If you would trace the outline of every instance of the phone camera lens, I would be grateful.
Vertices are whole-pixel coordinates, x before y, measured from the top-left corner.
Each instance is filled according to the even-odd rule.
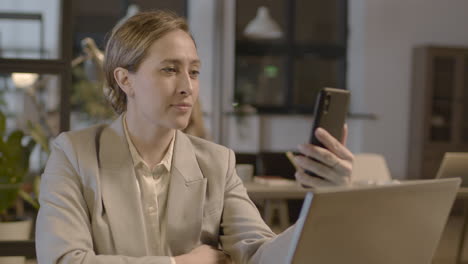
[[[331,98],[330,94],[326,94],[324,102],[324,113],[326,114],[328,112],[330,101],[330,96]]]

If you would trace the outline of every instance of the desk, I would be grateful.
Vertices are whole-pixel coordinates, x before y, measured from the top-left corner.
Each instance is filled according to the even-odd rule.
[[[244,184],[251,199],[302,199],[305,197],[306,193],[312,191],[309,189],[305,189],[297,185],[270,185],[253,182],[245,182]],[[467,191],[467,198],[468,196],[468,189]]]
[[[305,195],[312,190],[303,188],[296,184],[278,185],[271,185],[253,182],[245,182],[244,185],[250,198],[256,201],[265,200],[263,211],[263,216],[266,224],[271,227],[273,226],[275,212],[278,212],[280,232],[286,229],[290,226],[289,217],[289,211],[288,209],[287,200],[298,199],[304,199]]]
[[[459,189],[457,193],[457,199],[465,200],[468,199],[468,187],[463,187],[459,188]]]

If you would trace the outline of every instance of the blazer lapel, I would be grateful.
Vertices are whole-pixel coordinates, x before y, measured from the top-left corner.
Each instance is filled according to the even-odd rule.
[[[206,189],[206,178],[204,178],[198,165],[193,147],[187,136],[181,132],[177,130],[175,141],[170,183],[167,204],[167,240],[174,256],[186,253],[199,244],[202,224],[203,209]]]
[[[131,157],[125,136],[122,121],[122,115],[104,130],[100,138],[100,143],[99,158],[103,201],[113,237],[117,254],[132,256],[142,256],[147,255],[147,249],[148,245],[145,244],[146,238],[144,230],[144,221],[140,195]]]

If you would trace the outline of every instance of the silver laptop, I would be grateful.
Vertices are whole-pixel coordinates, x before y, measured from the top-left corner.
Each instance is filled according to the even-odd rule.
[[[462,186],[468,186],[468,152],[446,152],[444,156],[436,176],[436,178],[454,178],[458,177],[462,179]]]
[[[369,263],[388,264],[427,264],[431,262],[445,225],[460,184],[460,179],[445,179],[441,180],[421,180],[381,186],[334,188],[320,190],[307,194],[300,216],[295,228],[286,263],[299,264],[315,263],[322,264],[365,264]]]

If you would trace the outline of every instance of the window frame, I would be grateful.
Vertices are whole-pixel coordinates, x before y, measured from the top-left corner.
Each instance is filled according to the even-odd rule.
[[[277,55],[285,57],[285,79],[282,92],[285,96],[285,103],[280,106],[253,104],[260,114],[306,114],[313,113],[315,102],[311,102],[310,106],[306,106],[294,104],[294,95],[295,85],[294,81],[295,75],[295,58],[309,54],[312,54],[329,59],[337,59],[338,65],[337,88],[346,89],[347,61],[348,21],[348,0],[337,0],[338,6],[338,33],[341,44],[299,44],[295,43],[295,22],[296,0],[283,0],[286,21],[285,38],[284,43],[255,43],[242,40],[235,40],[235,53],[234,62],[236,66],[238,56],[254,56]],[[237,67],[234,68],[234,94],[236,94],[237,84]],[[236,104],[236,99],[233,95],[232,103]]]

